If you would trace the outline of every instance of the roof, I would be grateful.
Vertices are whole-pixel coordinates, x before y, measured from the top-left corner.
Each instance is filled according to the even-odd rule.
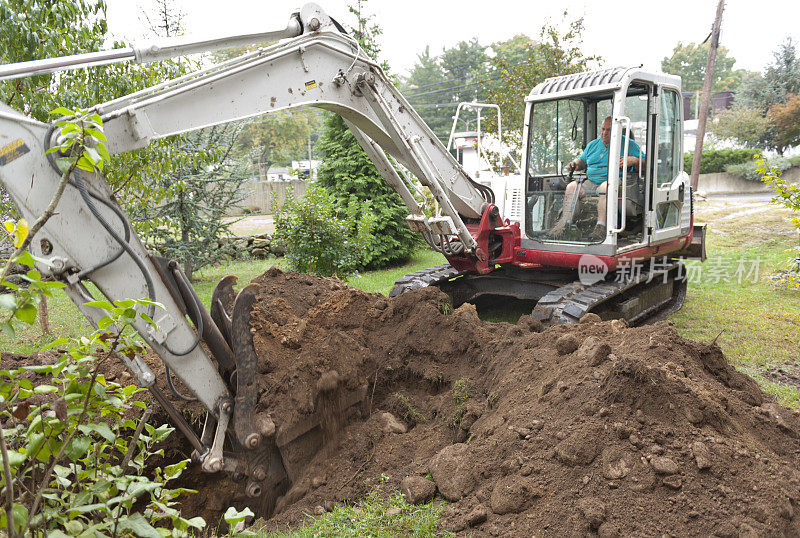
[[[540,95],[565,91],[583,88],[587,89],[600,86],[607,86],[611,84],[617,83],[622,79],[623,74],[630,68],[620,67],[606,69],[579,73],[550,78],[539,84],[531,91],[531,95]]]
[[[605,90],[614,90],[623,85],[627,80],[642,79],[680,88],[680,78],[675,76],[662,73],[655,73],[643,71],[640,67],[615,67],[606,69],[585,72],[550,78],[537,85],[530,93],[527,99],[537,101],[552,98],[559,94],[565,95],[573,95]]]

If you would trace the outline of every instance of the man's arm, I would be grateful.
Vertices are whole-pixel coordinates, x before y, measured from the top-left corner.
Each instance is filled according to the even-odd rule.
[[[586,165],[584,161],[578,158],[568,163],[567,168],[569,172],[579,171],[585,169]]]

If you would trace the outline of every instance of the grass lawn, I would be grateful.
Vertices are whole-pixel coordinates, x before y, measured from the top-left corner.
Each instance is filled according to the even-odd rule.
[[[317,518],[311,518],[297,529],[286,533],[280,532],[256,533],[263,538],[307,538],[325,536],[348,537],[359,538],[365,536],[441,536],[450,534],[437,532],[436,526],[440,512],[445,507],[443,502],[433,502],[417,506],[408,504],[399,492],[386,498],[375,492],[353,506],[339,506],[332,512]],[[400,515],[388,515],[387,510],[391,508],[400,509]]]
[[[740,370],[755,378],[767,392],[774,393],[782,404],[800,409],[800,390],[790,385],[772,382],[766,375],[778,367],[787,368],[800,378],[800,291],[788,290],[772,282],[769,277],[778,270],[786,269],[790,254],[784,251],[799,243],[797,233],[789,221],[791,213],[779,207],[740,203],[702,202],[696,205],[698,222],[709,222],[708,259],[705,264],[692,264],[689,274],[694,277],[690,282],[686,303],[682,309],[671,317],[680,333],[687,338],[709,341],[722,331],[718,341],[728,359]],[[742,267],[741,281],[736,273]],[[757,267],[757,274],[746,274]]]

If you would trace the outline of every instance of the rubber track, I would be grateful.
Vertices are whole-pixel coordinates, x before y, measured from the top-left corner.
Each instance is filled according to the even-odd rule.
[[[635,286],[647,282],[649,273],[643,271],[637,278],[622,282],[604,280],[590,285],[583,284],[579,282],[573,282],[550,292],[541,298],[532,312],[533,316],[547,326],[578,323],[581,317],[604,302],[609,300]],[[646,319],[657,312],[646,311],[639,314],[634,320]],[[662,268],[671,272],[679,268],[680,262],[676,262],[668,268]],[[658,282],[662,275],[660,271],[651,281]]]
[[[409,273],[397,280],[389,294],[391,298],[405,292],[430,286],[457,276],[462,273],[449,264],[440,265]]]

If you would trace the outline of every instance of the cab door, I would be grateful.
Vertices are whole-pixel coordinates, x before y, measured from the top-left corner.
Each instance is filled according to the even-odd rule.
[[[647,160],[654,159],[649,164],[652,180],[649,191],[650,199],[648,203],[647,228],[649,235],[649,243],[654,244],[676,238],[681,235],[682,214],[689,203],[689,189],[688,176],[683,170],[682,129],[681,120],[681,100],[678,90],[656,86],[655,91],[656,97],[652,102],[654,106],[650,115],[650,125],[655,127]]]

